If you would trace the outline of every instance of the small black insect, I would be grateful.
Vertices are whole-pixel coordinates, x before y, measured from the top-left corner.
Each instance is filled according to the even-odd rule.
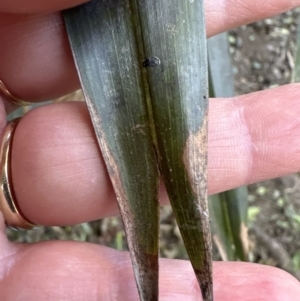
[[[160,59],[157,57],[153,56],[153,57],[148,58],[142,63],[143,67],[155,67],[159,65],[160,65]]]

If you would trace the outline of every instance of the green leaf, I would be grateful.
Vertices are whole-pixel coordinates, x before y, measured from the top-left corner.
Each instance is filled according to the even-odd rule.
[[[135,29],[132,20],[133,16],[131,11],[128,7],[129,1],[93,1],[79,7],[64,12],[65,21],[70,41],[87,103],[101,150],[115,191],[124,224],[137,284],[141,300],[157,300],[158,296],[158,191],[159,177],[146,102],[147,92],[144,88],[141,68],[142,58],[139,56]]]
[[[226,202],[226,197],[224,193],[220,193],[209,197],[209,206],[210,214],[212,222],[211,229],[212,227],[212,234],[213,240],[223,261],[235,261],[235,251],[233,245],[233,237],[232,233],[229,219],[228,214],[228,208]]]
[[[296,43],[296,52],[294,62],[295,60],[295,66],[292,75],[292,82],[300,83],[298,82],[300,82],[300,22],[298,22],[297,32]]]
[[[209,87],[210,85],[210,97],[231,97],[235,95],[234,88],[234,78],[232,72],[232,64],[230,55],[229,50],[228,33],[227,32],[219,34],[208,39],[208,56],[209,60],[210,80]]]
[[[212,221],[212,227],[213,239],[219,251],[222,260],[229,261],[237,260],[248,261],[248,246],[249,248],[247,221],[247,193],[245,193],[245,187],[239,187],[239,188],[217,194],[210,197],[209,207]]]
[[[256,206],[250,206],[249,208],[248,206],[248,211],[247,218],[249,223],[252,222],[254,222],[257,216],[260,212],[261,211],[260,207]]]
[[[213,301],[212,284],[211,242],[207,201],[207,111],[208,107],[206,35],[204,21],[203,1],[177,0],[95,0],[78,8],[71,9],[64,14],[69,37],[82,84],[99,142],[116,192],[124,223],[141,300],[157,300],[157,241],[157,177],[156,162],[159,165],[184,242],[201,289],[204,301]],[[154,147],[158,159],[154,157]]]
[[[177,222],[190,259],[200,285],[204,300],[212,300],[211,242],[207,201],[207,121],[208,103],[206,37],[204,21],[203,1],[161,0],[141,0],[137,2],[143,42],[145,54],[145,58],[157,57],[161,63],[156,66],[147,68],[153,114],[157,139],[157,144],[159,165]]]
[[[247,216],[248,203],[247,196],[247,187],[239,187],[239,188],[224,192],[215,195],[210,198],[209,206],[211,214],[212,224],[212,232],[214,241],[223,260],[236,260],[238,259],[248,261],[248,239]],[[213,37],[208,40],[209,65],[210,73],[210,97],[230,97],[234,96],[234,82],[232,72],[232,65],[229,51],[228,34],[224,33]]]

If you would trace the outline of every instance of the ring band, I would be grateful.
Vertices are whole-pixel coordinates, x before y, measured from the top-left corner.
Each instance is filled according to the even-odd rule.
[[[10,92],[1,80],[0,81],[0,92],[2,92],[10,101],[16,105],[21,106],[28,106],[32,103],[28,102],[27,102],[21,99]]]
[[[1,178],[0,201],[0,211],[2,211],[6,224],[11,227],[17,229],[31,229],[37,225],[27,220],[21,212],[18,207],[15,201],[15,197],[12,184],[11,173],[11,153],[13,136],[17,125],[20,119],[20,118],[12,121],[8,123],[6,127],[4,132],[0,150],[0,174]]]

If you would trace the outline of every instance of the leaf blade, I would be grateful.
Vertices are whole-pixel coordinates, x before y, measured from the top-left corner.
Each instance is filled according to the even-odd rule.
[[[207,113],[208,109],[207,82],[206,37],[204,19],[203,1],[155,0],[140,0],[135,2],[139,9],[145,56],[145,59],[155,57],[159,59],[160,64],[148,69],[148,76],[156,133],[160,167],[175,216],[201,289],[204,300],[213,300],[212,285],[211,242],[207,201]]]
[[[135,63],[139,60],[137,51],[135,35],[130,12],[128,12],[129,1],[93,1],[86,4],[64,12],[64,18],[87,103],[91,115],[95,130],[117,198],[125,228],[137,284],[141,300],[157,300],[158,296],[158,189],[159,178],[147,108],[144,100],[146,97],[139,66]]]

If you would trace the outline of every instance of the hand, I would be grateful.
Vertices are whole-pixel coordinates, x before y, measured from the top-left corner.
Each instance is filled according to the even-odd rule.
[[[12,157],[12,176],[17,199],[22,211],[29,220],[41,225],[67,225],[101,218],[118,213],[116,203],[93,132],[85,104],[76,102],[54,104],[36,109],[24,117],[18,126],[15,134]],[[209,132],[209,192],[213,193],[258,181],[294,172],[300,170],[300,126],[298,121],[300,114],[300,86],[296,84],[224,100],[214,99],[210,101]],[[8,242],[4,232],[4,223],[0,214],[0,295],[2,301],[59,300],[120,300],[125,301],[139,300],[128,254],[97,245],[74,242],[47,242],[35,244],[21,245]],[[23,0],[8,1],[0,0],[0,18],[0,77],[14,93],[26,100],[38,101],[55,98],[78,88],[79,84],[61,17],[56,11],[84,2],[80,0],[26,0],[26,7]],[[282,270],[248,263],[229,263],[220,262],[214,264],[215,301],[244,300],[298,300],[300,295],[300,283]],[[234,27],[277,14],[300,5],[300,0],[206,0],[207,28],[209,36]],[[160,265],[160,300],[199,300],[201,295],[189,262],[162,259]],[[4,129],[6,118],[4,103],[0,101],[0,131]],[[167,202],[164,194],[162,201]]]

